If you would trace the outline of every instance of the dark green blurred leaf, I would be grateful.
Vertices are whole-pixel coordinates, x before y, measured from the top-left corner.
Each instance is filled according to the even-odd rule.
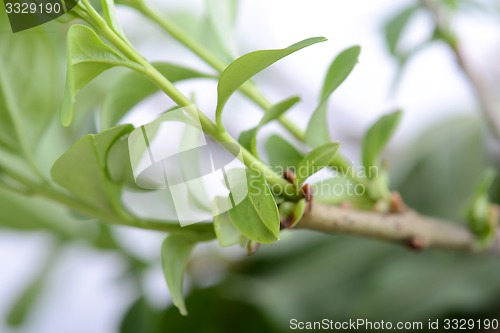
[[[466,205],[470,200],[472,189],[475,188],[478,175],[482,174],[488,166],[488,160],[483,136],[484,130],[477,119],[469,117],[447,119],[425,130],[409,147],[393,157],[392,164],[400,166],[392,169],[391,179],[409,206],[424,214],[459,220],[463,219]]]
[[[327,111],[328,103],[330,95],[342,84],[352,71],[358,61],[358,58],[361,50],[359,46],[354,46],[343,51],[334,59],[326,75],[321,93],[319,106],[317,107],[312,116],[307,127],[305,141],[309,146],[314,148],[327,143],[330,142],[330,138],[328,130]]]
[[[383,150],[397,128],[402,116],[402,111],[397,111],[390,114],[384,115],[371,126],[366,133],[363,139],[362,148],[362,159],[365,170],[370,170],[370,167],[380,167],[380,155]],[[373,177],[372,173],[367,171],[367,177]]]
[[[159,90],[160,89],[146,77],[136,72],[131,72],[126,74],[113,86],[104,100],[100,114],[101,128],[106,129],[117,124],[120,119],[124,116],[136,105],[141,101]],[[164,62],[151,63],[155,68],[171,82],[176,82],[190,79],[201,78],[215,78],[215,77],[198,71],[193,69],[170,63]]]
[[[70,125],[74,116],[74,108],[76,93],[101,73],[113,67],[120,66],[131,68],[143,72],[143,68],[120,55],[108,45],[104,44],[93,30],[85,26],[76,24],[78,25],[72,25],[68,32],[67,71],[66,84],[62,114],[62,124],[66,126]]]
[[[133,130],[133,126],[129,125],[121,125],[98,134],[90,134],[83,137],[56,161],[51,171],[51,175],[54,181],[59,185],[70,191],[73,195],[94,206],[109,211],[114,211],[121,208],[121,185],[115,183],[110,180],[108,176],[107,169],[108,153],[113,144],[122,137]]]
[[[236,227],[243,235],[251,240],[261,243],[271,243],[276,241],[279,237],[280,224],[278,211],[276,203],[272,194],[262,173],[251,169],[247,169],[248,194],[243,201],[238,204],[229,211],[231,219]]]
[[[300,152],[292,145],[281,137],[277,135],[273,135],[266,141],[266,148],[269,161],[269,164],[275,168],[281,169],[283,171],[288,168],[294,171],[297,169],[297,165],[302,159],[304,155]]]
[[[328,143],[313,150],[309,153],[301,160],[297,166],[295,184],[299,187],[311,176],[330,164],[330,163],[334,158],[340,146],[339,142],[335,142],[331,143]]]
[[[306,47],[327,40],[323,37],[316,37],[304,40],[283,49],[268,50],[256,51],[246,54],[232,62],[223,72],[219,80],[217,92],[217,99],[216,116],[219,123],[221,121],[222,111],[226,103],[230,97],[242,84],[255,75],[279,60],[297,51]]]
[[[144,298],[142,297],[135,302],[130,307],[122,320],[120,327],[120,333],[158,333],[162,332],[164,328],[159,326],[161,317],[160,313],[151,308]]]

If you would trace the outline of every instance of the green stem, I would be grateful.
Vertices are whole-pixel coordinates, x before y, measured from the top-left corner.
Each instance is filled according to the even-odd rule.
[[[101,210],[78,199],[70,196],[65,193],[55,189],[45,183],[41,184],[28,179],[16,171],[5,166],[2,166],[2,172],[7,176],[20,184],[25,186],[31,190],[30,194],[33,194],[41,196],[63,205],[82,214],[94,217],[98,219],[112,224],[135,227],[152,230],[168,232],[187,230],[206,233],[213,232],[213,227],[206,224],[198,224],[190,226],[186,228],[181,227],[176,221],[168,221],[145,219],[129,216],[130,217],[119,216],[111,212]]]
[[[139,1],[128,4],[144,15],[154,21],[161,27],[171,36],[190,50],[220,74],[224,71],[227,65],[216,57],[213,53],[204,47],[172,22],[162,17],[155,11],[150,8],[143,1]],[[263,110],[266,112],[273,106],[255,85],[249,82],[240,87],[240,91]],[[301,142],[305,142],[305,133],[299,128],[289,119],[283,116],[278,119],[285,129]],[[337,158],[332,162],[331,166],[338,168],[347,168],[348,171],[353,166],[342,156],[337,154]],[[366,185],[367,183],[366,179],[360,177],[350,171],[347,175],[352,181],[359,184]]]
[[[166,78],[155,68],[134,49],[112,30],[105,21],[95,10],[87,0],[82,0],[82,3],[87,7],[89,15],[92,19],[96,29],[105,38],[121,52],[131,60],[141,65],[145,70],[142,74],[149,78],[155,84],[178,105],[182,107],[193,105],[193,102],[186,97]],[[284,196],[291,200],[297,200],[302,197],[302,193],[291,188],[292,185],[285,180],[256,158],[225,132],[218,129],[216,125],[203,113],[195,109],[196,115],[199,119],[203,130],[206,134],[222,142],[226,142],[236,144],[240,147],[242,154],[242,162],[248,167],[254,168],[263,173],[271,187],[280,187],[275,191]]]
[[[163,18],[143,2],[135,2],[129,5],[135,8],[145,16],[149,18],[155,22],[165,30],[170,35],[179,42],[185,46],[219,73],[223,72],[227,66],[227,64],[220,60],[211,52],[187,34],[180,28],[170,21]],[[257,105],[265,111],[267,111],[273,106],[253,84],[245,84],[240,87],[240,91]],[[285,117],[283,115],[279,120],[284,127],[295,137],[300,141],[304,141],[305,136],[304,132],[291,121]]]

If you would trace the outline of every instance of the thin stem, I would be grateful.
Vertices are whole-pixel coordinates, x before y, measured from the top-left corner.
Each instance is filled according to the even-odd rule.
[[[192,38],[180,28],[170,21],[159,15],[142,1],[138,1],[128,4],[140,12],[145,16],[156,22],[161,27],[171,36],[186,47],[220,74],[224,71],[227,66],[224,62],[220,60],[209,50]],[[240,86],[240,91],[258,106],[265,112],[273,106],[256,86],[250,82]],[[286,116],[281,116],[278,120],[285,129],[297,139],[301,142],[305,142],[305,133],[290,120]],[[335,168],[349,170],[352,166],[345,157],[338,154],[331,166]],[[354,183],[365,185],[367,184],[366,179],[360,177],[352,172],[346,174]]]
[[[421,4],[430,14],[434,22],[437,31],[444,37],[443,40],[449,47],[453,53],[460,68],[469,82],[478,101],[482,112],[491,131],[496,138],[500,140],[500,118],[498,117],[500,110],[497,105],[484,80],[480,75],[473,70],[471,66],[467,64],[466,58],[464,53],[460,47],[460,44],[456,36],[450,27],[450,23],[444,12],[438,3],[432,0],[421,0]]]
[[[213,227],[205,224],[198,224],[190,226],[185,229],[179,225],[177,221],[167,221],[144,219],[133,217],[118,216],[111,212],[101,210],[54,188],[44,183],[38,183],[26,178],[15,170],[2,166],[2,172],[10,178],[23,185],[27,188],[31,190],[30,194],[35,194],[44,197],[67,207],[78,212],[112,224],[135,227],[152,230],[168,232],[187,230],[202,232],[213,232]]]
[[[140,3],[135,2],[131,5],[144,15],[154,21],[166,31],[170,35],[179,42],[185,46],[219,73],[223,72],[227,66],[224,62],[220,60],[210,51],[191,37],[180,28],[170,21],[166,20],[141,1]],[[269,110],[273,106],[253,84],[245,84],[240,87],[240,91],[257,105],[265,111]],[[302,142],[304,140],[305,136],[304,132],[291,121],[285,117],[283,115],[279,120],[284,127],[295,137]]]
[[[193,102],[186,97],[166,78],[155,68],[134,49],[114,32],[99,14],[93,8],[87,0],[82,0],[83,4],[88,8],[88,13],[95,23],[95,28],[99,30],[100,34],[104,37],[121,52],[130,59],[134,61],[145,68],[145,72],[141,73],[147,77],[178,105],[182,107],[193,105]],[[220,130],[205,114],[196,109],[196,115],[200,120],[203,131],[217,140],[230,143],[236,144],[240,147],[242,154],[242,162],[247,166],[258,170],[263,173],[266,179],[277,194],[282,195],[291,200],[299,200],[302,196],[302,192],[294,190],[292,191],[291,184],[279,176],[266,165],[261,162],[257,159],[236,141],[225,132]],[[279,191],[274,187],[279,186]]]

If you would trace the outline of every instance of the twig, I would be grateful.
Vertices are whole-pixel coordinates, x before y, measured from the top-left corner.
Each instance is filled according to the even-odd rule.
[[[294,228],[314,230],[329,233],[344,233],[400,243],[414,249],[421,250],[429,247],[453,250],[462,250],[472,252],[479,251],[477,239],[473,233],[469,231],[467,227],[458,223],[454,223],[441,219],[424,216],[410,210],[403,213],[387,214],[375,212],[359,211],[315,203],[310,213],[305,214],[301,221]],[[484,250],[488,252],[500,253],[500,230],[497,230],[496,236],[489,248]]]
[[[445,36],[454,37],[452,38],[445,38],[444,40],[456,58],[458,65],[469,82],[479,103],[485,119],[496,138],[500,140],[500,108],[498,108],[496,102],[491,94],[487,85],[481,76],[467,63],[465,55],[458,40],[450,29],[448,19],[445,14],[436,1],[432,0],[421,0],[422,6],[430,13],[435,25],[437,31],[441,32]]]

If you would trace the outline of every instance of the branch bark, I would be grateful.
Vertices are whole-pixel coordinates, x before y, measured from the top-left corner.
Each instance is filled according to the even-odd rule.
[[[325,205],[316,203],[310,212],[306,214],[294,228],[299,229],[306,229],[329,233],[342,233],[395,242],[405,245],[413,249],[422,250],[429,247],[452,250],[460,250],[472,252],[480,252],[476,236],[464,225],[437,218],[424,216],[410,210],[402,213],[383,213],[364,211],[356,211],[335,206]],[[487,252],[500,253],[500,229],[498,229],[495,238],[489,248],[483,250]]]

